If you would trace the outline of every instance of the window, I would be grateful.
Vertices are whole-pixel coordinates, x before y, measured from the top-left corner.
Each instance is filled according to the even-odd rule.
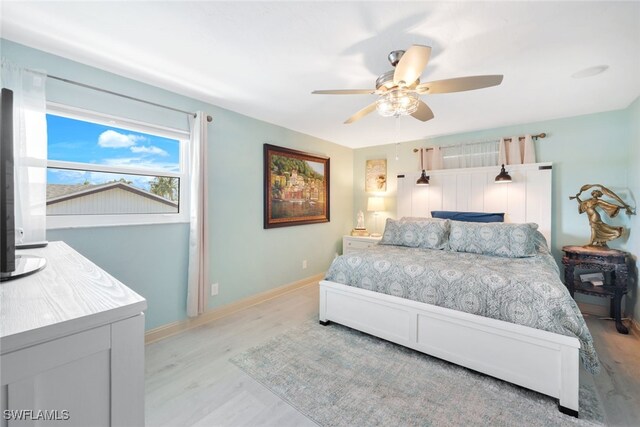
[[[48,149],[47,176],[47,223],[49,228],[86,226],[188,221],[187,177],[188,141],[188,132],[164,128],[57,105],[48,105],[47,119]]]

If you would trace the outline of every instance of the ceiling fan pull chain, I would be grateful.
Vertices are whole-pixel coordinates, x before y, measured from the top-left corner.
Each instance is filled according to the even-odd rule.
[[[400,143],[398,135],[398,122],[399,116],[396,116],[396,117],[394,121],[394,134],[396,137],[395,156],[395,160],[397,161],[399,160],[399,156],[398,151]]]

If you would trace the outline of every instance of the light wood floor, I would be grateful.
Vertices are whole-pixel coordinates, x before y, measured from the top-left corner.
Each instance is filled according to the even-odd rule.
[[[617,333],[614,322],[610,320],[602,320],[597,316],[585,315],[585,319],[593,337],[595,345],[602,367],[601,372],[595,376],[589,374],[582,370],[580,378],[581,382],[594,384],[604,408],[607,425],[618,426],[640,426],[640,338],[635,330],[631,330],[629,336]]]
[[[315,424],[269,391],[228,361],[233,356],[309,319],[317,319],[318,307],[318,287],[313,285],[278,297],[211,323],[146,346],[146,422],[149,426],[315,426]],[[594,337],[596,347],[603,365],[602,373],[595,377],[581,371],[581,381],[594,384],[603,403],[607,425],[624,426],[640,426],[640,337],[632,333],[627,336],[616,334],[614,323],[586,315],[588,325]]]

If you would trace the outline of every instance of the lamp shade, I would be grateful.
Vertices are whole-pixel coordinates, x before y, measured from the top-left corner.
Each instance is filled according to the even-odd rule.
[[[512,182],[512,178],[511,177],[505,169],[505,165],[503,163],[499,175],[497,175],[495,179],[495,183],[508,183]]]
[[[426,171],[424,170],[423,169],[421,175],[415,184],[420,185],[428,186],[429,184],[429,176],[426,175]]]
[[[384,202],[384,198],[382,197],[369,197],[368,199],[367,210],[373,212],[377,212],[384,211],[385,209]]]

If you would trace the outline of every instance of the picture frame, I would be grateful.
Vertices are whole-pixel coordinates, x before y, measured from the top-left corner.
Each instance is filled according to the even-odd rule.
[[[300,151],[264,143],[263,153],[264,157],[264,229],[329,222],[330,218],[330,158],[325,156]]]
[[[375,160],[367,160],[365,168],[365,192],[386,192],[387,188],[387,159],[377,159]]]

